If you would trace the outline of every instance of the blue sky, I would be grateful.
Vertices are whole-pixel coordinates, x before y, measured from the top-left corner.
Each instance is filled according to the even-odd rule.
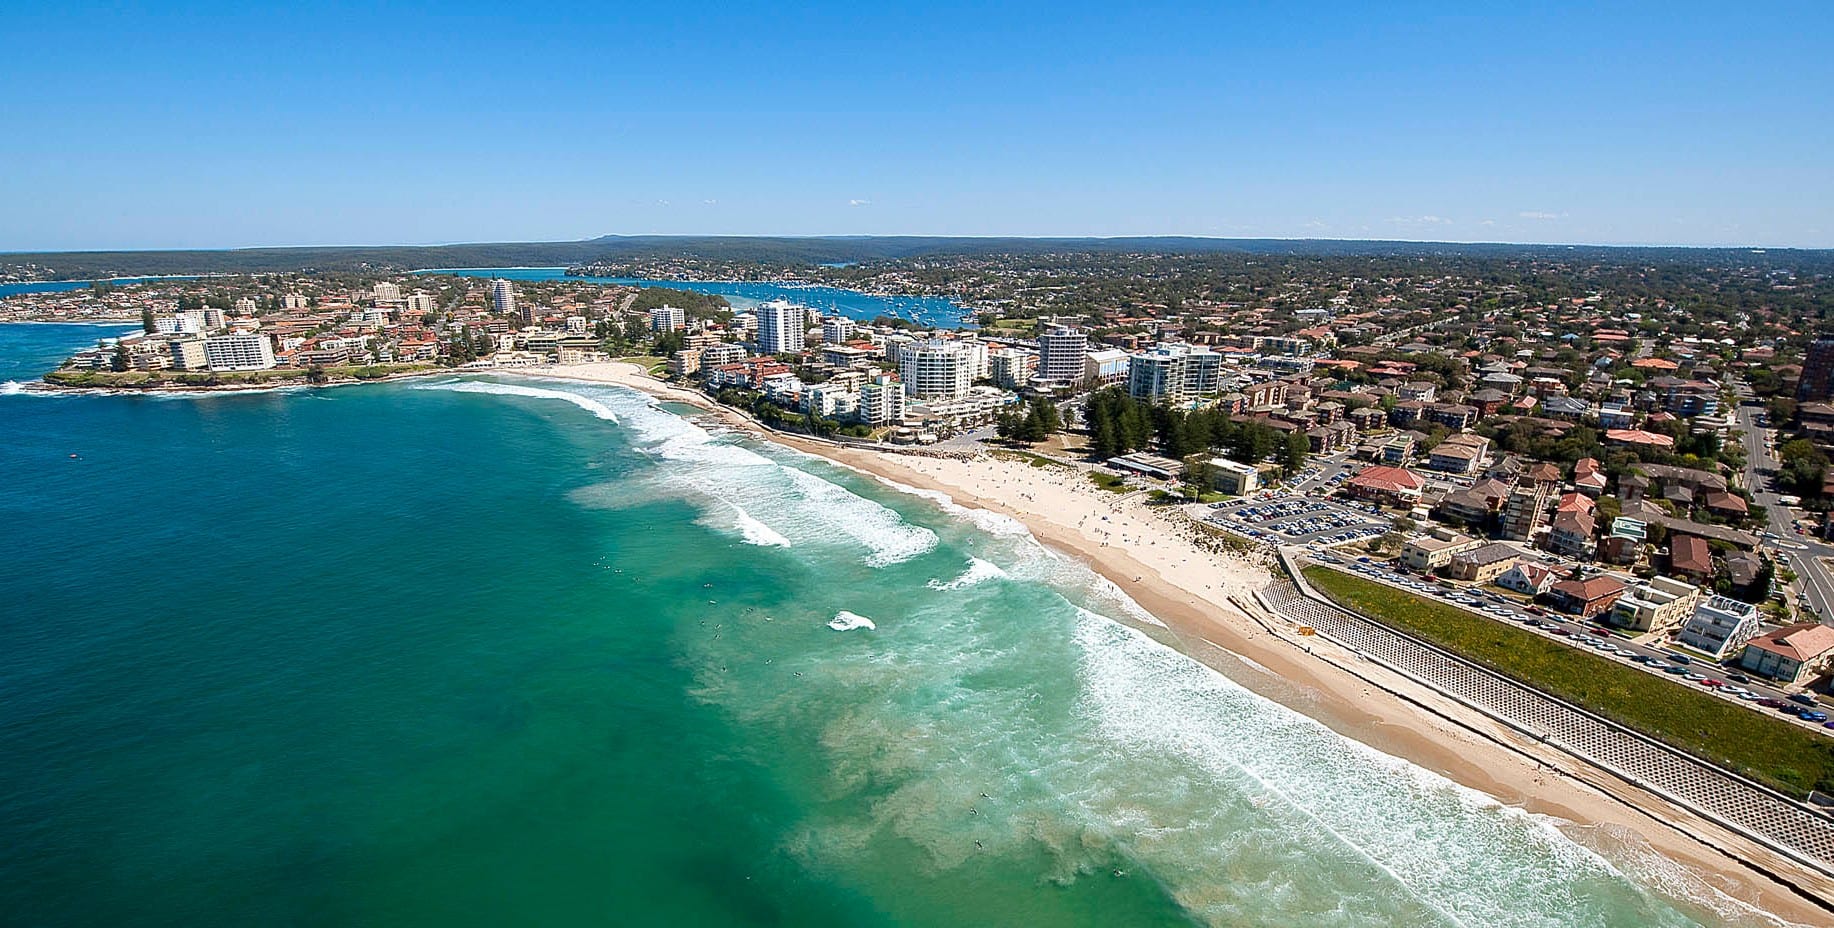
[[[1834,247],[1834,3],[1609,3],[981,4],[748,6],[734,3],[365,5],[306,2],[266,11],[239,4],[0,3],[0,250],[559,240],[613,233],[754,234],[1185,235]]]

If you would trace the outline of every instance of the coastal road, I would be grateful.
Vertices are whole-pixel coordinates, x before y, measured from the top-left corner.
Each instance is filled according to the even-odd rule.
[[[1834,614],[1834,572],[1830,572],[1822,558],[1834,557],[1834,547],[1810,536],[1796,534],[1793,512],[1781,503],[1779,495],[1772,490],[1764,471],[1773,471],[1780,463],[1773,454],[1766,439],[1767,429],[1756,421],[1762,407],[1740,405],[1736,409],[1735,420],[1742,431],[1747,460],[1744,479],[1754,501],[1767,509],[1767,529],[1777,537],[1769,546],[1788,558],[1788,565],[1798,576],[1798,591],[1808,602],[1808,611],[1825,624]],[[1738,392],[1741,397],[1748,395],[1742,384]]]
[[[1742,673],[1736,668],[1710,663],[1697,657],[1687,664],[1680,664],[1675,650],[1632,641],[1603,626],[1553,611],[1532,612],[1521,601],[1475,587],[1446,588],[1381,561],[1360,562],[1340,554],[1292,549],[1305,560],[1319,563],[1459,608],[1485,619],[1512,624],[1580,651],[1591,651],[1601,657],[1613,659],[1681,686],[1691,688],[1739,704],[1760,714],[1775,713],[1751,700],[1737,698],[1729,688],[1736,685],[1763,698],[1786,699],[1790,693],[1754,676],[1742,682],[1728,680],[1730,673]],[[1679,666],[1700,677],[1725,681],[1727,687],[1708,687],[1684,674],[1663,673],[1655,664]],[[1787,716],[1781,718],[1828,737],[1834,734],[1818,724]],[[1599,646],[1609,641],[1612,651]]]

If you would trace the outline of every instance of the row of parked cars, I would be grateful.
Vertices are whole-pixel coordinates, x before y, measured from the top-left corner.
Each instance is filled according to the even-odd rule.
[[[1321,555],[1320,560],[1343,565],[1354,572],[1383,580],[1421,594],[1443,599],[1505,619],[1514,619],[1528,626],[1545,628],[1554,635],[1572,638],[1575,643],[1646,665],[1649,669],[1685,679],[1704,688],[1721,692],[1834,730],[1834,723],[1813,697],[1804,693],[1791,694],[1786,698],[1768,697],[1740,685],[1752,682],[1749,677],[1736,671],[1726,674],[1726,680],[1701,673],[1690,656],[1671,652],[1654,655],[1618,645],[1605,636],[1583,628],[1570,628],[1538,606],[1518,606],[1506,597],[1486,591],[1452,591],[1420,580],[1368,557],[1349,562]]]

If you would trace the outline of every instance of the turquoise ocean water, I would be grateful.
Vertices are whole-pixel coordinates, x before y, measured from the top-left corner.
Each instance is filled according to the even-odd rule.
[[[458,377],[383,385],[208,396],[36,395],[0,387],[0,911],[9,925],[887,925],[1648,926],[1765,923],[1759,915],[1672,897],[1673,876],[1649,862],[1604,859],[1536,819],[1349,741],[1170,650],[1148,615],[1002,517],[970,512],[694,420],[618,388]],[[21,381],[97,336],[91,327],[0,326],[0,380]]]

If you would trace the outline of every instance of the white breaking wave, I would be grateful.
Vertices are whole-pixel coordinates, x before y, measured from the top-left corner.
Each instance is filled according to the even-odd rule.
[[[636,391],[619,386],[551,388],[489,382],[465,381],[425,385],[421,389],[562,400],[622,426],[639,451],[668,463],[645,476],[671,496],[686,499],[702,508],[704,523],[721,530],[737,532],[748,543],[779,548],[854,542],[868,551],[864,562],[876,568],[908,560],[934,549],[938,537],[927,528],[906,523],[895,511],[820,477],[713,434],[688,419],[660,408],[655,400]]]
[[[793,543],[782,535],[756,519],[739,506],[729,503],[736,520],[738,529],[746,543],[763,546],[790,547]]]
[[[869,618],[848,611],[842,610],[827,624],[829,628],[838,631],[846,631],[860,629],[875,630],[877,625]]]
[[[926,584],[932,589],[943,591],[952,591],[962,589],[989,580],[1008,577],[1007,572],[993,563],[971,556],[969,566],[960,576],[948,581],[933,579]]]
[[[592,413],[599,418],[614,422],[621,421],[615,413],[604,404],[576,393],[510,384],[469,381],[452,383],[442,383],[419,386],[413,389],[436,390],[462,393],[554,399],[570,403]]]

